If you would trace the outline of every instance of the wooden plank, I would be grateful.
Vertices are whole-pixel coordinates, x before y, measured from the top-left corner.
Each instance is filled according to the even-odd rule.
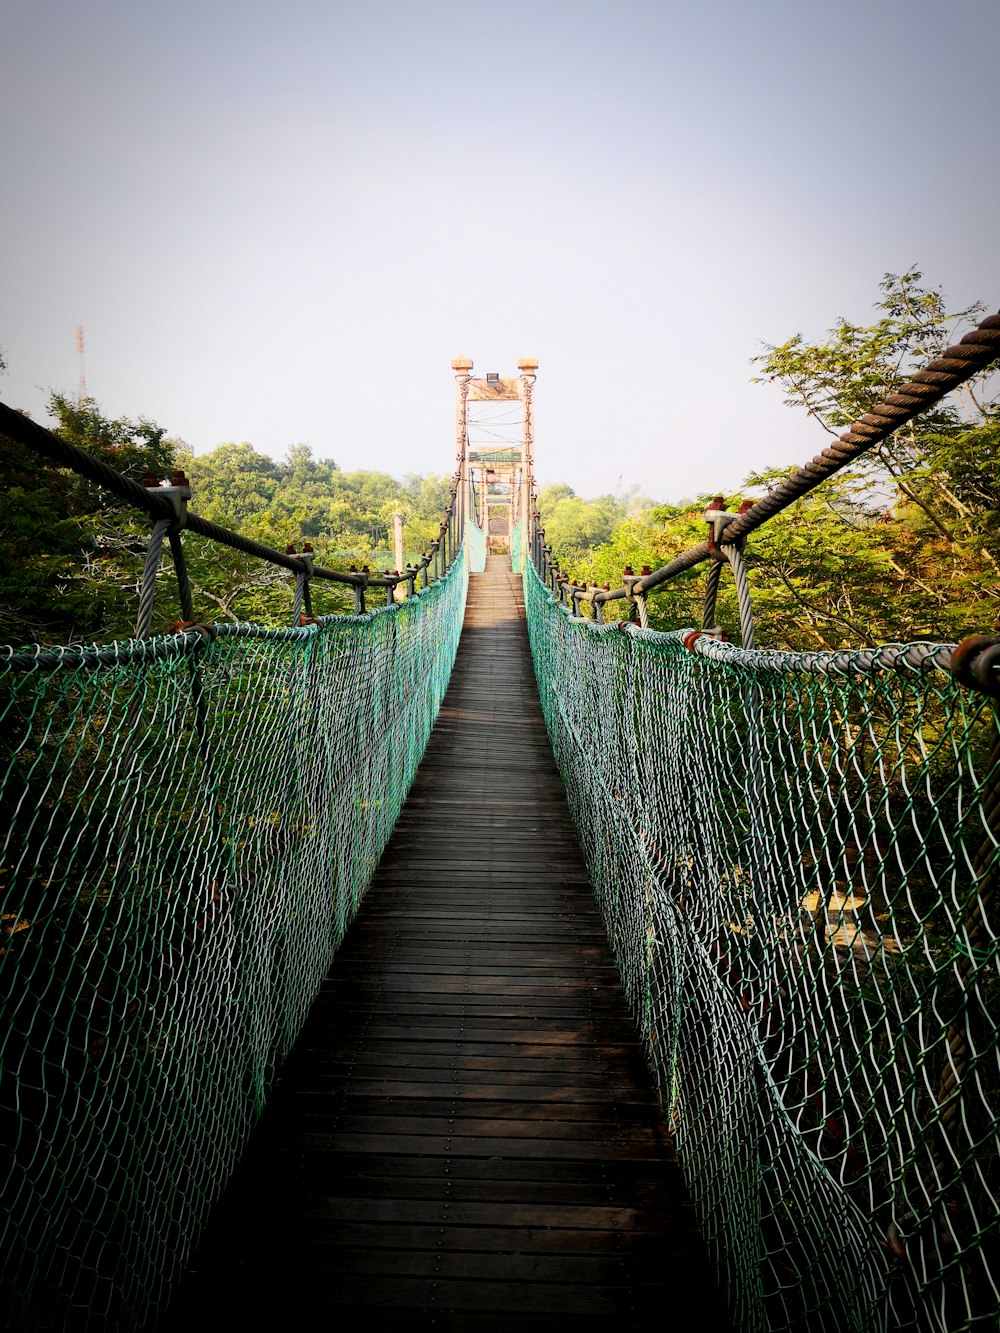
[[[524,1071],[500,1069],[465,1071],[458,1076],[450,1070],[406,1070],[384,1071],[375,1066],[360,1066],[355,1062],[351,1067],[350,1096],[406,1098],[416,1100],[441,1098],[443,1089],[453,1088],[452,1101],[501,1101],[502,1097],[515,1095],[522,1102],[568,1103],[576,1106],[593,1105],[608,1106],[608,1081],[599,1076],[571,1075],[555,1076],[547,1083]],[[652,1092],[639,1092],[622,1079],[615,1089],[615,1111],[627,1114],[626,1108],[634,1106],[646,1108],[657,1104]],[[318,1074],[312,1086],[319,1090],[327,1083],[338,1088],[343,1084],[345,1067],[333,1075]],[[491,1084],[483,1081],[487,1073],[499,1080]]]
[[[597,1194],[592,1180],[537,1178],[498,1178],[494,1173],[482,1178],[467,1177],[457,1171],[434,1178],[412,1177],[397,1171],[391,1175],[380,1175],[381,1162],[374,1163],[367,1172],[348,1173],[342,1165],[346,1158],[338,1154],[325,1166],[322,1159],[316,1157],[310,1172],[310,1185],[316,1194],[342,1198],[408,1200],[469,1203],[488,1205],[507,1203],[530,1205],[594,1206]],[[657,1207],[664,1182],[630,1177],[615,1184],[603,1182],[603,1203],[612,1206],[648,1209],[664,1222],[667,1212],[681,1226],[690,1226],[692,1219],[691,1207],[666,1210]],[[284,1174],[294,1181],[293,1166],[287,1158],[269,1160],[268,1165],[278,1178]],[[421,1159],[392,1157],[382,1160],[412,1163]],[[654,1230],[657,1247],[663,1243],[659,1231]],[[578,1176],[580,1164],[572,1163],[574,1177]],[[462,1166],[479,1159],[457,1159]]]
[[[289,1120],[306,1132],[329,1132],[337,1135],[392,1135],[403,1134],[453,1140],[457,1152],[476,1151],[469,1141],[502,1140],[510,1146],[514,1141],[545,1139],[559,1140],[566,1145],[579,1142],[604,1152],[613,1146],[632,1144],[642,1147],[658,1144],[660,1136],[655,1128],[646,1124],[627,1124],[608,1119],[593,1114],[584,1118],[554,1115],[555,1107],[545,1106],[550,1115],[478,1115],[479,1108],[473,1103],[456,1106],[451,1115],[414,1112],[379,1110],[373,1107],[358,1112],[349,1104],[327,1110],[314,1104],[321,1099],[315,1094],[304,1106],[301,1100],[288,1106]]]
[[[506,1129],[496,1136],[461,1136],[448,1134],[410,1133],[385,1127],[378,1131],[362,1129],[332,1133],[310,1132],[300,1125],[294,1131],[286,1130],[287,1143],[305,1152],[398,1153],[429,1153],[454,1156],[502,1156],[513,1149],[520,1157],[531,1157],[543,1162],[549,1160],[600,1161],[615,1160],[619,1152],[627,1151],[634,1160],[657,1160],[661,1145],[654,1139],[643,1142],[620,1138],[601,1143],[593,1137],[569,1138],[512,1136]]]
[[[658,1235],[665,1213],[606,1206],[568,1206],[507,1203],[435,1202],[430,1210],[422,1206],[423,1201],[391,1199],[375,1200],[332,1197],[308,1200],[297,1216],[328,1220],[420,1224],[432,1222],[449,1226],[478,1227],[494,1231],[512,1228],[542,1228],[561,1248],[570,1246],[576,1231],[603,1232],[617,1245],[644,1233]],[[508,1244],[511,1238],[495,1235],[494,1241]]]
[[[478,1311],[574,1314],[578,1313],[599,1314],[608,1319],[630,1309],[633,1296],[628,1284],[612,1287],[591,1283],[582,1285],[564,1284],[427,1280],[387,1276],[374,1283],[366,1278],[341,1276],[336,1268],[320,1271],[320,1275],[337,1276],[327,1299],[331,1310],[354,1306],[359,1298],[379,1308],[401,1311],[437,1302],[453,1310]]]
[[[413,1180],[423,1192],[414,1197],[437,1198],[440,1187],[450,1189],[456,1197],[489,1202],[492,1190],[502,1184],[519,1191],[513,1201],[546,1202],[546,1193],[562,1187],[591,1191],[589,1199],[575,1198],[571,1202],[636,1209],[654,1203],[657,1214],[690,1214],[691,1202],[673,1198],[668,1191],[674,1164],[666,1155],[657,1165],[621,1157],[609,1162],[546,1162],[543,1179],[536,1160],[509,1154],[501,1158],[445,1157],[387,1154],[375,1159],[365,1154],[317,1154],[311,1158],[308,1182],[303,1182],[303,1198],[311,1191],[331,1196],[362,1192],[365,1185],[372,1188],[374,1197],[403,1198],[391,1188]],[[266,1162],[275,1175],[300,1174],[303,1156],[278,1140],[259,1151],[257,1162]]]
[[[363,1117],[370,1121],[387,1117],[418,1118],[424,1126],[435,1119],[479,1121],[483,1119],[506,1120],[517,1119],[525,1123],[540,1121],[552,1126],[571,1122],[589,1125],[608,1123],[608,1098],[592,1092],[590,1100],[545,1098],[525,1100],[518,1089],[518,1100],[479,1096],[463,1098],[443,1096],[439,1087],[436,1096],[404,1096],[397,1090],[391,1095],[375,1095],[359,1091],[358,1080],[351,1078],[348,1091],[325,1092],[316,1088],[289,1091],[282,1102],[293,1117],[336,1116],[338,1126],[346,1127],[348,1118]],[[637,1100],[633,1102],[615,1101],[613,1126],[638,1124],[648,1125],[650,1101]],[[482,1093],[478,1085],[473,1091]]]
[[[369,1028],[364,1034],[365,1050],[383,1051],[388,1059],[394,1052],[435,1055],[453,1055],[459,1062],[466,1057],[472,1059],[489,1058],[499,1054],[560,1068],[559,1062],[567,1060],[592,1060],[591,1068],[619,1063],[623,1051],[631,1051],[636,1073],[641,1069],[641,1045],[635,1040],[630,1047],[620,1043],[606,1044],[586,1039],[586,1034],[581,1034],[581,1052],[554,1050],[551,1042],[529,1033],[524,1039],[499,1040],[494,1033],[492,1039],[466,1038],[456,1043],[453,1037],[426,1032],[416,1038],[411,1031],[392,1032],[383,1038]],[[325,1052],[332,1053],[338,1050],[337,1033],[330,1034],[324,1042],[322,1035],[308,1028],[296,1050],[313,1061],[320,1060]],[[351,1045],[358,1039],[353,1035],[345,1044]]]

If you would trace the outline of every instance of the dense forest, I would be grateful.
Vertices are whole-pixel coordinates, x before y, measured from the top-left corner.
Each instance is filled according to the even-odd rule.
[[[895,435],[865,462],[835,478],[753,535],[746,554],[762,646],[827,648],[920,638],[950,641],[991,628],[1000,614],[1000,415],[995,381],[987,374]],[[109,419],[91,399],[79,404],[54,393],[50,405],[58,433],[139,480],[147,471],[163,478],[182,467],[193,486],[195,512],[279,549],[309,541],[326,567],[390,567],[392,514],[403,513],[405,558],[412,559],[432,540],[448,496],[448,478],[408,476],[401,483],[378,471],[345,472],[296,443],[279,463],[245,443],[228,443],[199,456],[149,420]],[[145,521],[78,477],[45,464],[12,441],[3,439],[6,499],[0,522],[0,641],[16,644],[103,640],[131,633],[147,528]],[[756,357],[757,379],[781,387],[790,406],[804,410],[834,436],[955,339],[981,314],[981,306],[950,312],[940,292],[923,287],[915,270],[883,279],[874,323],[863,327],[841,319],[822,342],[809,344],[798,334]],[[539,509],[555,554],[577,581],[616,585],[625,566],[654,568],[704,538],[707,496],[663,504],[632,491],[585,500],[562,482],[539,491]],[[288,623],[291,582],[284,571],[194,539],[187,544],[196,608],[205,617]],[[651,623],[663,628],[700,624],[703,569],[670,584],[650,601]],[[724,498],[730,509],[763,493],[786,473],[773,469],[750,474]],[[173,590],[163,586],[153,627],[161,630],[177,615]],[[325,584],[316,609],[323,612],[349,609],[344,593]],[[718,617],[727,628],[736,624],[731,588],[724,578]],[[766,441],[754,450],[766,459]]]

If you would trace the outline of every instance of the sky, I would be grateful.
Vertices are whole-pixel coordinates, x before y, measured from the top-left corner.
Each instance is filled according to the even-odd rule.
[[[761,344],[821,335],[839,318],[870,320],[882,274],[917,266],[955,308],[979,300],[1000,306],[1000,182],[996,88],[1000,17],[998,0],[713,0],[537,0],[488,5],[476,0],[285,1],[176,0],[11,0],[0,17],[0,168],[6,188],[0,219],[0,399],[44,421],[50,390],[76,394],[80,371],[73,329],[85,327],[87,389],[107,415],[151,418],[199,452],[242,439],[277,458],[299,441],[345,468],[443,475],[453,467],[453,357],[472,356],[476,373],[514,374],[518,357],[537,356],[536,455],[540,481],[565,481],[585,497],[634,485],[659,501],[736,488],[749,470],[804,461],[827,443],[821,427],[783,405],[780,388],[750,383]]]

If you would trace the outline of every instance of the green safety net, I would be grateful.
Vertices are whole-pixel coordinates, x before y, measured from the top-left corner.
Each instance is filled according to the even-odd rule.
[[[284,631],[232,625],[86,650],[70,648],[2,655],[2,927],[0,975],[4,1006],[0,1089],[5,1143],[1,1324],[20,1329],[143,1329],[154,1318],[237,1161],[279,1063],[290,1048],[366,887],[418,766],[449,677],[460,634],[468,575],[461,552],[446,577],[400,605]]]
[[[513,528],[511,538],[511,557],[513,573],[522,573],[524,566],[524,526],[519,507],[518,516]]]
[[[466,550],[468,554],[469,570],[473,572],[484,572],[486,564],[486,532],[485,527],[480,527],[476,514],[470,514],[466,522]]]
[[[955,684],[946,670],[951,647],[921,644],[825,655],[746,651],[705,637],[686,649],[681,636],[570,619],[528,566],[524,576],[528,623],[544,713],[624,984],[675,1131],[677,1149],[739,1330],[934,1330],[939,1333],[995,1329],[1000,1321],[1000,1070],[998,954],[994,894],[1000,854],[1000,752],[994,703]]]

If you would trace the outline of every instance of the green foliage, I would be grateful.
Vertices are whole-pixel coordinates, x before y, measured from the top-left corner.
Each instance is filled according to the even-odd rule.
[[[746,554],[762,646],[832,648],[919,636],[951,641],[990,627],[1000,614],[1000,411],[991,375],[984,371],[961,392],[896,433],[878,451],[777,517],[751,538]],[[450,488],[448,478],[408,475],[401,484],[379,471],[344,472],[300,442],[278,463],[244,443],[227,443],[198,456],[148,420],[107,419],[91,400],[79,406],[56,394],[51,400],[59,432],[135,477],[183,466],[192,482],[194,511],[273,547],[312,545],[322,566],[394,568],[393,514],[404,515],[404,561],[414,561],[436,536]],[[45,466],[10,442],[1,442],[7,464],[8,502],[0,521],[0,638],[21,642],[105,638],[130,633],[147,527],[144,521],[74,475]],[[874,323],[860,325],[842,318],[815,344],[798,334],[755,357],[759,381],[780,385],[788,404],[804,409],[832,435],[869,410],[958,337],[982,306],[950,312],[940,291],[923,287],[921,273],[913,270],[882,279]],[[585,500],[564,482],[542,488],[537,500],[547,538],[562,566],[579,582],[619,586],[623,568],[659,567],[705,537],[705,495],[678,505],[657,505],[635,490]],[[185,540],[198,615],[283,624],[291,613],[291,581],[283,571],[198,540]],[[701,624],[704,566],[664,586],[649,602],[650,620],[657,629]],[[731,508],[777,484],[785,472],[767,469],[750,475],[727,501]],[[315,590],[319,611],[349,610],[347,594],[326,583]],[[731,579],[723,576],[716,620],[731,628],[737,624]],[[177,599],[165,589],[157,601],[157,628],[174,618]]]
[[[950,641],[990,628],[1000,613],[1000,413],[989,371],[976,376],[958,398],[942,403],[894,435],[878,451],[795,504],[751,537],[746,553],[760,643],[772,647],[828,649],[921,637]],[[866,412],[961,335],[963,325],[982,313],[979,304],[950,313],[940,292],[923,288],[919,271],[883,278],[875,323],[865,326],[840,319],[823,342],[808,344],[800,333],[754,358],[763,372],[756,379],[781,385],[789,405],[804,409],[834,435]],[[557,557],[577,581],[619,587],[623,568],[657,567],[704,539],[708,495],[682,506],[661,506],[615,520],[598,502],[580,502],[567,487],[548,487],[539,498],[547,533]],[[661,588],[649,601],[650,623],[659,629],[701,624],[704,565]],[[726,503],[732,508],[776,485],[790,470],[769,469],[750,475]],[[738,621],[730,577],[722,579],[717,621],[733,629]],[[611,521],[611,533],[600,537],[598,513]]]
[[[80,405],[54,394],[50,402],[58,433],[139,481],[149,471],[162,478],[183,467],[193,487],[192,511],[278,550],[312,545],[318,564],[333,569],[368,563],[373,569],[393,567],[393,513],[404,516],[404,561],[414,562],[435,536],[448,498],[449,479],[409,475],[401,485],[385,473],[372,471],[342,472],[333,460],[315,459],[309,445],[294,444],[281,463],[259,453],[248,443],[226,443],[200,456],[150,421],[107,418],[91,399]],[[8,500],[0,517],[0,640],[14,644],[89,641],[128,636],[134,630],[139,584],[149,528],[147,520],[73,473],[44,464],[14,441],[2,440]],[[294,581],[281,569],[188,534],[183,541],[198,617],[286,624],[291,614]],[[179,613],[169,557],[165,557],[152,628],[163,630]],[[354,597],[338,585],[317,581],[314,590],[315,611],[324,613],[352,611]]]
[[[981,316],[986,307],[980,302],[956,312],[948,312],[942,292],[921,287],[922,273],[913,269],[901,275],[886,274],[879,285],[881,297],[874,308],[882,314],[872,325],[857,325],[841,317],[828,332],[825,342],[809,345],[799,333],[779,345],[765,344],[763,353],[751,359],[763,369],[753,382],[778,383],[786,392],[786,405],[804,408],[832,433],[838,433],[907,381],[912,375],[956,341],[964,327]],[[960,429],[963,414],[954,402],[945,401],[921,416],[919,430]],[[971,381],[965,393],[973,396],[990,377],[988,370]],[[902,439],[897,434],[888,447],[898,448]],[[912,437],[907,427],[903,442]],[[983,409],[976,397],[977,410]]]
[[[260,454],[248,443],[229,443],[201,456],[184,451],[177,456],[193,487],[192,509],[205,517],[278,549],[312,545],[318,564],[331,569],[368,564],[374,569],[394,567],[392,527],[394,512],[404,515],[404,560],[413,562],[435,536],[449,493],[448,479],[408,475],[401,485],[385,473],[366,470],[345,473],[331,460],[315,460],[309,445],[294,444],[280,464]],[[195,599],[207,601],[222,618],[280,623],[287,621],[291,607],[291,582],[282,570],[222,549],[191,541],[188,548]],[[350,611],[353,605],[351,595],[335,585],[317,582],[313,591],[316,610],[325,613]]]
[[[652,503],[648,498],[639,496],[635,488],[621,495],[603,495],[588,501],[578,496],[568,485],[558,483],[542,488],[537,497],[539,511],[546,534],[546,539],[564,560],[580,559],[595,548],[611,541],[622,524],[646,511]]]
[[[668,505],[652,507],[637,515],[622,519],[609,540],[580,557],[569,557],[566,566],[577,583],[620,586],[623,570],[629,566],[638,574],[645,565],[654,570],[704,538],[705,527],[701,512],[705,506],[693,502],[689,509]],[[651,627],[662,629],[701,624],[702,584],[698,570],[665,584],[648,602]],[[611,609],[611,616],[624,614],[623,605],[617,605]]]
[[[12,440],[1,439],[7,494],[0,521],[0,638],[13,643],[91,640],[128,634],[136,614],[135,589],[141,565],[147,527],[145,521],[106,492],[71,473],[51,466]],[[91,399],[77,405],[59,394],[51,396],[50,409],[57,420],[56,433],[105,460],[136,481],[149,471],[168,476],[173,466],[174,451],[163,430],[147,419],[106,418]]]
[[[847,474],[795,507],[783,524],[771,524],[755,549],[784,581],[810,579],[812,606],[819,615],[844,616],[856,630],[859,613],[877,638],[897,637],[899,632],[953,639],[990,626],[1000,608],[997,595],[1000,414],[994,374],[989,369],[975,376],[961,392],[906,425]],[[880,285],[879,319],[865,327],[840,319],[823,342],[808,345],[800,334],[754,358],[764,372],[757,379],[781,385],[789,405],[803,408],[834,434],[868,411],[952,343],[985,308],[978,304],[950,313],[940,291],[921,287],[921,272],[913,269],[901,275],[886,274]],[[840,551],[845,562],[826,593],[820,593],[824,572],[805,560],[780,533],[805,520],[814,531],[816,549]],[[772,484],[777,474],[749,478],[750,484]]]
[[[901,276],[886,274],[879,286],[883,297],[875,306],[882,316],[868,328],[840,319],[823,343],[807,344],[799,333],[779,346],[766,345],[763,353],[754,359],[764,371],[755,381],[777,383],[786,391],[786,404],[804,409],[834,435],[900,388],[921,366],[942,353],[985,308],[978,303],[954,314],[947,311],[942,293],[920,287],[921,273],[913,270]],[[954,471],[965,472],[970,466],[976,428],[997,423],[1000,406],[995,395],[995,373],[988,369],[973,377],[958,396],[947,399],[896,432],[859,465],[859,475],[878,485],[888,483],[919,508],[947,539],[961,542],[972,538],[970,503],[956,493]],[[986,496],[973,492],[987,508],[996,509],[995,487]]]

